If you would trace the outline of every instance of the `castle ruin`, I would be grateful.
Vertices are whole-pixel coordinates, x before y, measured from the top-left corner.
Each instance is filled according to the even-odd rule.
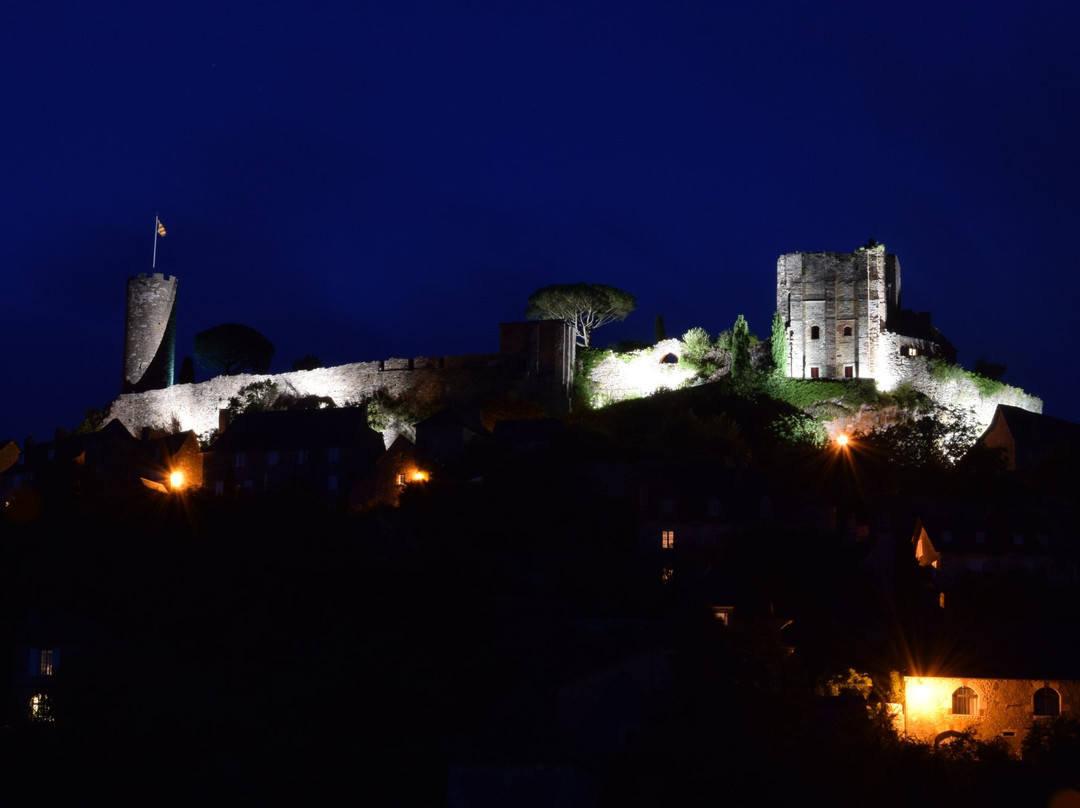
[[[128,281],[122,394],[110,405],[107,419],[117,418],[133,435],[146,428],[168,432],[192,430],[202,435],[220,427],[220,412],[243,387],[258,382],[273,382],[281,394],[297,399],[324,399],[339,407],[361,403],[378,394],[433,406],[451,404],[471,407],[482,401],[511,395],[532,400],[554,416],[568,412],[576,351],[572,325],[560,320],[535,321],[499,324],[499,353],[471,355],[395,358],[277,374],[217,376],[201,383],[173,384],[177,278],[159,274],[131,276]]]
[[[142,274],[128,278],[127,287],[125,337],[121,393],[137,393],[170,387],[173,383],[175,367],[175,331],[177,291],[177,278],[157,273],[150,275]]]
[[[831,252],[798,252],[781,255],[777,263],[777,310],[784,319],[788,340],[788,376],[798,378],[873,378],[881,390],[889,390],[909,375],[905,365],[914,357],[940,356],[954,361],[955,353],[945,338],[930,323],[929,313],[917,314],[901,309],[901,271],[897,256],[887,253],[883,245],[872,242],[847,255]]]

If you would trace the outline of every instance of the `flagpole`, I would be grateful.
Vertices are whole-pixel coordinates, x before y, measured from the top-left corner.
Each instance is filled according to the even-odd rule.
[[[156,244],[158,236],[158,229],[160,221],[159,218],[159,214],[155,214],[154,237],[152,265],[152,270],[156,269]]]

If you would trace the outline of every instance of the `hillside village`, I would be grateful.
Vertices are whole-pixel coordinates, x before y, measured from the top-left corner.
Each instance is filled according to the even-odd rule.
[[[738,362],[730,342],[671,338],[627,351],[578,348],[566,322],[501,323],[497,353],[464,357],[430,356],[173,385],[175,278],[141,275],[129,281],[124,380],[99,429],[36,443],[0,442],[6,650],[4,753],[17,769],[38,780],[65,760],[72,794],[165,795],[165,800],[349,793],[384,806],[762,804],[816,797],[850,805],[970,804],[1080,789],[1080,673],[1070,650],[1080,634],[1080,539],[1075,498],[1080,426],[1043,415],[1038,398],[955,367],[951,346],[926,316],[901,308],[899,261],[874,242],[851,253],[791,253],[778,259],[775,331]]]

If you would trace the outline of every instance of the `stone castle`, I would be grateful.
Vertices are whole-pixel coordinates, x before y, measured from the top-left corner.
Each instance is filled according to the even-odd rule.
[[[884,246],[872,242],[850,254],[797,252],[783,255],[777,261],[777,310],[783,317],[788,337],[788,376],[798,378],[874,378],[881,390],[890,390],[913,373],[916,357],[940,357],[955,361],[955,351],[931,324],[929,314],[917,314],[901,309],[901,271],[897,256],[886,253]]]
[[[395,358],[278,374],[242,374],[216,377],[200,383],[174,384],[175,329],[178,278],[157,274],[130,277],[127,287],[126,325],[121,394],[110,406],[105,420],[117,419],[135,436],[145,429],[168,432],[193,431],[201,436],[221,427],[220,414],[243,387],[256,382],[272,381],[281,393],[296,399],[318,399],[340,407],[363,402],[378,394],[398,399],[473,407],[479,398],[520,397],[534,401],[555,416],[568,412],[576,343],[571,325],[561,321],[537,321],[499,324],[499,353],[470,355]]]
[[[521,396],[540,403],[553,416],[568,412],[575,359],[573,328],[561,321],[536,321],[501,324],[498,354],[397,358],[280,374],[220,376],[201,383],[173,385],[177,278],[159,274],[136,276],[128,280],[122,394],[111,406],[107,418],[118,418],[133,435],[144,429],[206,433],[219,427],[220,412],[244,385],[270,380],[292,397],[330,399],[338,406],[362,402],[377,394],[440,403],[466,403],[477,394]],[[883,392],[905,382],[934,399],[972,410],[977,423],[986,428],[998,403],[1041,413],[1042,400],[1009,387],[991,397],[983,396],[973,383],[934,380],[928,360],[936,357],[955,362],[955,350],[924,314],[902,309],[899,259],[873,241],[851,253],[798,252],[781,255],[777,263],[776,305],[785,325],[788,342],[788,377],[810,379],[874,379]],[[660,356],[648,392],[689,382],[686,370],[670,363],[678,350],[677,341],[669,340],[652,352]]]

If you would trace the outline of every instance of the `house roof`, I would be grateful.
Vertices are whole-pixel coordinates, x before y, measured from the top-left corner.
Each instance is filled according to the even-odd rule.
[[[979,440],[986,446],[1004,448],[1009,452],[1011,464],[1015,467],[1025,468],[1031,466],[1051,451],[1065,451],[1075,454],[1080,452],[1080,425],[1061,419],[1008,405],[998,405],[990,425]]]

